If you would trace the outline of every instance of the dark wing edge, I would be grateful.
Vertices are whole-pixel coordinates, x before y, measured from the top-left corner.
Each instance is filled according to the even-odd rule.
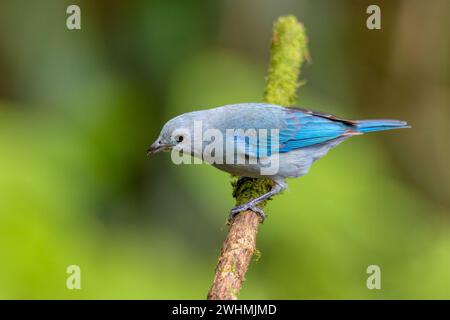
[[[341,118],[331,114],[323,113],[318,111],[314,111],[312,110],[299,107],[290,107],[285,109],[293,111],[299,111],[315,116],[331,120],[332,121],[341,122],[350,125],[354,126],[359,122],[355,120],[350,120]]]

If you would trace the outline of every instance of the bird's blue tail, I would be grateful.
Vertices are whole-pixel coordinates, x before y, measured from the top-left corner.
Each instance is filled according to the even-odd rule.
[[[370,132],[387,130],[405,128],[409,128],[410,126],[404,121],[379,119],[381,120],[362,120],[356,121],[354,125],[357,129],[358,132],[365,133]]]

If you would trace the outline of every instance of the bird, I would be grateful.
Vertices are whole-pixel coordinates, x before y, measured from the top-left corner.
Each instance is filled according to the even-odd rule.
[[[287,187],[286,178],[297,178],[306,174],[313,163],[327,154],[327,152],[352,136],[378,131],[405,128],[411,128],[406,121],[386,119],[362,120],[348,120],[329,114],[296,107],[287,107],[266,103],[237,103],[204,110],[185,113],[173,118],[165,123],[157,139],[147,150],[148,155],[170,150],[185,153],[190,157],[204,160],[206,150],[211,151],[209,163],[218,169],[240,177],[237,184],[252,178],[268,178],[274,181],[272,190],[232,209],[228,218],[232,219],[240,212],[251,210],[258,214],[263,222],[266,216],[264,212],[258,205],[263,201],[276,195]],[[200,126],[202,132],[213,131],[214,139],[205,137],[196,133],[196,127]],[[269,167],[274,163],[275,170],[270,171]],[[226,158],[224,152],[232,156]]]

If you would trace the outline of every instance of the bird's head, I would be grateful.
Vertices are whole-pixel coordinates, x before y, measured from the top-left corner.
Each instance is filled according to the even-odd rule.
[[[148,148],[147,153],[149,155],[158,153],[162,151],[167,151],[173,149],[183,150],[185,151],[190,150],[191,140],[193,136],[194,128],[194,122],[196,118],[194,112],[190,113],[187,113],[176,117],[168,121],[163,127],[158,137],[154,143]]]

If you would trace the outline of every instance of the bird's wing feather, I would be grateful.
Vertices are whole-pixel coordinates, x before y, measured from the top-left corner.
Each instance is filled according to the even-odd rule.
[[[262,129],[267,129],[267,137],[261,137],[258,133],[258,139],[241,134],[234,135],[234,140],[239,154],[244,154],[250,157],[259,157],[277,152],[282,153],[327,142],[338,138],[344,135],[356,133],[352,131],[355,121],[342,119],[335,116],[298,108],[287,108],[271,105],[255,105],[248,107],[240,108],[239,117],[233,120],[233,126],[242,127],[245,129],[253,128],[257,130]],[[272,139],[273,129],[279,129],[279,137],[276,142]]]
[[[288,152],[295,149],[302,148],[319,144],[341,137],[343,135],[351,133],[351,127],[354,123],[353,121],[341,119],[334,116],[311,111],[303,109],[291,108],[285,108],[284,113],[285,127],[280,130],[280,144],[279,153]]]

